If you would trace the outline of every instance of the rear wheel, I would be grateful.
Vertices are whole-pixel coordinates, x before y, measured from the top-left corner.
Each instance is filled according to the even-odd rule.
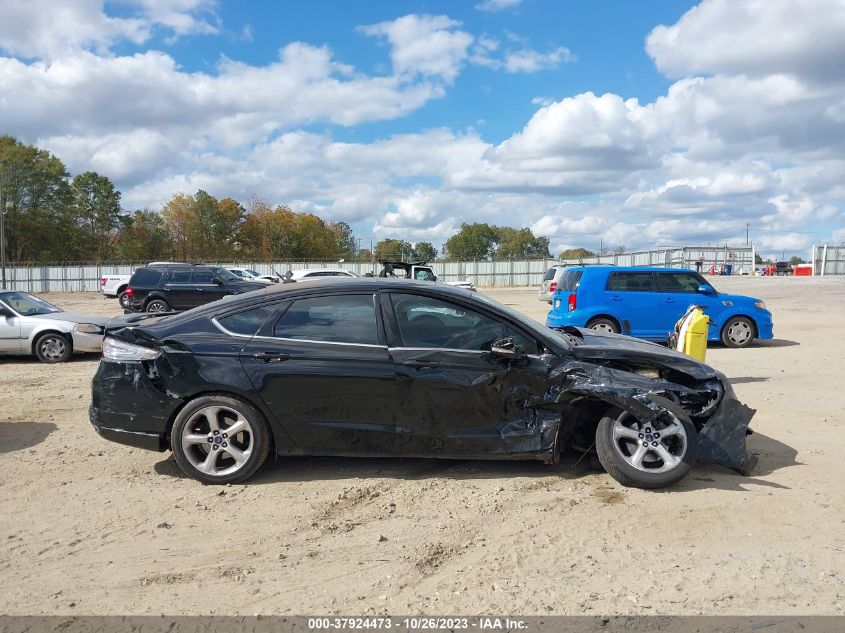
[[[165,300],[161,299],[153,299],[147,303],[146,308],[146,312],[153,313],[167,312],[171,309],[169,304]]]
[[[598,317],[600,318],[595,318],[589,321],[586,326],[588,329],[617,334],[621,332],[617,324],[611,319],[604,317]]]
[[[130,297],[125,290],[124,290],[119,293],[118,299],[120,306],[125,309],[129,308],[129,301]]]
[[[721,333],[721,340],[726,346],[734,348],[740,348],[748,346],[752,341],[754,337],[754,325],[750,320],[744,317],[733,317],[726,322]]]
[[[176,461],[185,474],[204,483],[221,484],[240,482],[254,474],[267,459],[271,442],[269,430],[261,413],[251,405],[239,399],[221,395],[199,397],[187,404],[177,416],[171,432],[171,447]]]
[[[48,333],[40,336],[36,341],[34,347],[35,354],[40,361],[46,363],[57,363],[66,361],[72,355],[72,345],[69,339],[63,335],[56,333]]]
[[[691,421],[682,414],[676,415],[668,411],[663,417],[648,423],[639,422],[631,413],[615,407],[608,411],[599,423],[596,434],[596,449],[599,460],[607,472],[622,485],[643,488],[657,488],[672,485],[684,477],[695,462],[697,443],[697,433]]]

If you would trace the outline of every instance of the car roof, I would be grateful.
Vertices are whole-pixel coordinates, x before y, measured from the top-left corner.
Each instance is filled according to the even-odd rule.
[[[300,269],[291,271],[293,275],[302,274],[314,273],[319,272],[336,272],[345,274],[350,272],[352,272],[346,269],[334,268],[317,268],[313,269]]]
[[[608,271],[617,272],[696,272],[689,268],[672,268],[648,266],[626,266],[604,265],[592,265],[590,266],[582,266],[572,267],[572,270]]]

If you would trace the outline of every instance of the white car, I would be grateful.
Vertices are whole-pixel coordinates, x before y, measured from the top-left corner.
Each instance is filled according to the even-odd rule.
[[[101,284],[100,290],[105,297],[118,298],[122,307],[127,307],[124,305],[125,297],[124,292],[128,285],[131,275],[102,275],[100,280]]]
[[[285,277],[286,282],[298,282],[315,279],[329,277],[355,277],[359,276],[350,271],[342,269],[327,269],[303,269],[289,272]]]
[[[10,291],[0,288],[0,353],[23,355],[35,354],[41,362],[56,363],[68,360],[74,352],[100,352],[105,325],[111,320],[107,317],[69,313],[40,298],[22,291]]]
[[[255,282],[262,283],[268,285],[279,282],[278,277],[267,275],[262,275],[256,271],[250,269],[238,268],[226,268],[228,270],[242,279]]]

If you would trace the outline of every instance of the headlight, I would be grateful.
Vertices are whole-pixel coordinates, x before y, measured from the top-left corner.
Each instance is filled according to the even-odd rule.
[[[103,326],[101,326],[94,324],[85,323],[81,323],[74,326],[73,330],[77,332],[89,334],[103,334],[104,330]]]
[[[102,349],[104,360],[118,362],[149,360],[153,360],[160,355],[160,351],[128,343],[112,338],[104,338]]]
[[[767,309],[765,301],[755,301],[754,303],[755,307],[762,309]]]
[[[634,370],[634,373],[646,377],[654,379],[660,378],[660,374],[658,370],[651,368],[639,368]]]

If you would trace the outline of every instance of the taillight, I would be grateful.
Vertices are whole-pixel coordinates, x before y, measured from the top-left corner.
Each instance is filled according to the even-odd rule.
[[[556,281],[552,281],[550,284],[549,288],[549,292],[554,293],[557,287],[557,283]]]
[[[101,279],[101,286],[105,286],[107,281],[107,277],[106,276],[102,276]]]
[[[568,310],[573,312],[576,308],[577,304],[576,295],[575,293],[571,293],[568,297]]]
[[[131,287],[127,287],[124,292],[127,297],[131,297],[134,296],[134,291]]]

